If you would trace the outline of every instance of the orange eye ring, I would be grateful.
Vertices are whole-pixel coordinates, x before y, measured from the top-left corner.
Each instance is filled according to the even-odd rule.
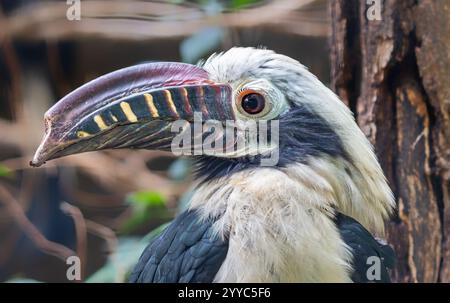
[[[254,116],[259,114],[265,110],[266,106],[266,101],[264,96],[260,92],[250,89],[246,89],[238,93],[238,109],[244,114]]]

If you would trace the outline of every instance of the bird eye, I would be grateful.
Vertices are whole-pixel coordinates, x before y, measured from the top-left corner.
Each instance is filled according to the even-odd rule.
[[[254,92],[244,94],[241,98],[241,101],[240,106],[244,112],[250,115],[255,115],[260,113],[264,110],[266,106],[266,102],[264,96],[258,93]]]
[[[271,120],[277,117],[288,109],[289,105],[283,93],[269,81],[265,79],[255,79],[240,83],[236,88],[236,92],[233,99],[233,109],[237,115],[237,118],[244,120]]]
[[[263,96],[259,94],[255,93],[252,93],[245,95],[242,99],[241,105],[244,111],[249,114],[257,114],[263,111],[263,110],[265,106],[265,100]]]

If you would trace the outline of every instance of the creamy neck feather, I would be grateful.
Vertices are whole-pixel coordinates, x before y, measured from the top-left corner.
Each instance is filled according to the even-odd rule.
[[[258,168],[244,171],[199,186],[191,201],[190,207],[198,210],[204,218],[212,216],[219,218],[213,227],[220,237],[229,237],[229,249],[226,259],[215,278],[215,282],[350,282],[349,278],[351,254],[341,238],[333,221],[334,209],[338,207],[337,196],[332,184],[325,178],[306,165],[298,164],[283,169],[267,168]]]

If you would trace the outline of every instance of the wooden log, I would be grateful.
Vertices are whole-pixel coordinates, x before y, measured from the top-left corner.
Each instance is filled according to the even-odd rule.
[[[330,2],[332,25],[331,48],[332,85],[336,92],[353,110],[360,126],[374,145],[382,166],[396,197],[398,208],[397,213],[388,224],[387,237],[396,250],[398,261],[396,268],[392,274],[394,282],[425,282],[450,281],[450,204],[449,200],[450,150],[450,90],[448,85],[450,69],[450,4],[445,1],[433,1],[429,0],[365,1],[334,0]],[[379,5],[381,20],[373,20],[367,15],[374,5]]]

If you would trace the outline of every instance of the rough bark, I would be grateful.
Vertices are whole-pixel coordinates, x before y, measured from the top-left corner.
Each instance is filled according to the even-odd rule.
[[[388,225],[387,232],[388,240],[396,250],[398,262],[392,275],[395,282],[450,282],[450,203],[449,199],[450,159],[450,19],[450,5],[449,1],[409,0],[381,1],[381,20],[368,20],[367,11],[374,1],[344,0],[330,1],[330,10],[332,21],[331,54],[331,78],[333,88],[354,112],[360,126],[374,145],[380,161],[396,197],[397,213]]]

